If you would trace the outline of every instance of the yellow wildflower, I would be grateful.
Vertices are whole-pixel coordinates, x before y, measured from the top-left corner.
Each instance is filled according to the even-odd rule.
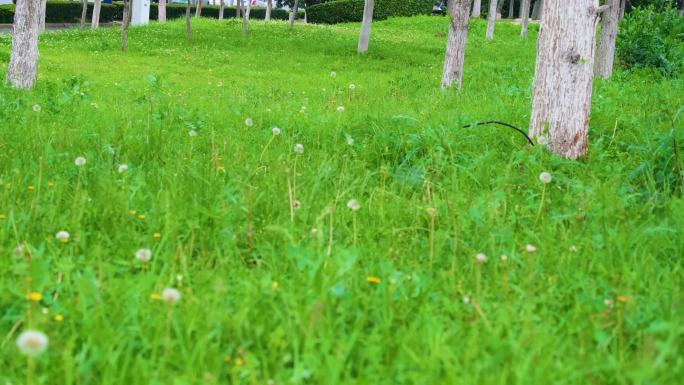
[[[32,185],[29,185],[28,188],[29,191],[34,191],[35,189],[36,188]]]
[[[54,316],[54,320],[58,322],[62,322],[64,319],[64,317],[60,314],[58,314]]]
[[[624,295],[620,295],[616,297],[619,302],[625,303],[629,302],[631,300],[630,297]]]
[[[162,296],[158,293],[154,293],[150,295],[150,297],[151,299],[156,301],[157,300],[161,300],[162,298]]]
[[[378,277],[372,276],[368,276],[366,280],[367,282],[373,284],[377,284],[381,282],[381,279]]]
[[[138,215],[138,218],[141,219],[145,219],[146,215],[145,217],[145,214],[142,214]]]
[[[0,214],[0,220],[2,220],[6,219],[6,215],[4,214]]]
[[[135,210],[130,210],[127,212],[131,215],[136,215],[137,211]]]
[[[42,300],[43,297],[41,293],[39,292],[31,292],[27,295],[27,299],[34,302],[38,302]]]
[[[241,358],[239,357],[235,359],[234,362],[236,366],[240,366],[244,365],[244,360]]]
[[[161,233],[159,232],[154,232],[153,234],[153,238],[157,238],[157,239],[161,237]]]
[[[48,181],[47,186],[50,187],[54,187],[55,185],[55,183],[51,181]]]

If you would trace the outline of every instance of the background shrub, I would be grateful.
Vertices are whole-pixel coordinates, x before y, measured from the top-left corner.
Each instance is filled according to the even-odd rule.
[[[620,64],[626,68],[654,68],[669,76],[677,76],[680,71],[684,70],[684,18],[680,17],[677,10],[672,7],[666,7],[659,9],[653,5],[643,8],[636,8],[625,17],[619,26],[617,41],[617,55]]]
[[[308,22],[331,24],[346,22],[357,22],[362,20],[363,16],[364,0],[339,0],[311,6],[307,10],[307,16]],[[375,5],[374,20],[382,20],[392,16],[411,16],[419,14],[431,14],[434,4],[434,0],[377,0]]]

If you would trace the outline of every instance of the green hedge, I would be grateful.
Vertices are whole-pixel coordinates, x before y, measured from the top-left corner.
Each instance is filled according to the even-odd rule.
[[[332,24],[346,22],[357,22],[363,19],[364,0],[339,0],[311,6],[307,10],[307,21],[313,23],[319,23]],[[374,15],[374,20],[383,20],[389,17],[406,16],[411,16],[419,14],[431,14],[433,9],[434,4],[434,0],[376,0]]]
[[[82,5],[80,1],[48,1],[46,7],[46,23],[79,23],[82,10]],[[100,22],[103,23],[111,22],[115,20],[121,20],[123,15],[123,3],[118,2],[111,4],[102,4],[100,15]],[[5,24],[12,24],[14,17],[14,5],[0,5],[0,23]],[[167,18],[170,19],[184,17],[186,4],[167,4]],[[202,17],[218,18],[219,6],[214,6],[204,5],[202,9]],[[271,15],[272,19],[287,20],[289,16],[288,11],[281,9],[273,9]],[[250,18],[257,19],[264,19],[266,10],[264,8],[253,8],[250,13]],[[236,13],[236,7],[225,7],[224,14],[224,18],[234,18]],[[156,20],[158,16],[158,5],[154,3],[150,5],[150,19]],[[92,16],[93,3],[88,3],[87,21],[89,25]],[[304,18],[304,13],[298,11],[297,18]],[[193,5],[192,13],[194,16],[195,8]]]

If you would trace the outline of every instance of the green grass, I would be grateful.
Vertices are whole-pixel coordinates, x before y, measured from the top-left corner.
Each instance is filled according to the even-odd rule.
[[[358,25],[316,26],[252,23],[249,38],[242,38],[238,21],[193,20],[195,41],[186,42],[183,21],[130,29],[128,54],[119,52],[119,30],[52,32],[41,37],[39,81],[33,92],[0,88],[0,384],[268,384],[443,384],[676,384],[684,374],[683,254],[684,238],[682,80],[666,80],[649,73],[618,72],[612,80],[595,82],[589,157],[575,162],[557,158],[511,130],[497,127],[461,128],[470,122],[497,119],[525,128],[529,122],[536,30],[528,41],[519,41],[518,26],[500,22],[494,42],[484,41],[485,22],[472,23],[462,92],[442,92],[439,88],[447,19],[423,17],[376,23],[368,56],[355,55]],[[21,356],[14,343],[19,332],[29,327],[47,332],[51,342],[47,352],[32,362]],[[174,307],[151,297],[172,285],[184,296]],[[133,253],[143,246],[153,249],[153,258],[147,267],[136,261]],[[291,222],[288,185],[295,186],[301,206]],[[9,53],[9,36],[0,37],[3,78]],[[60,229],[72,234],[68,244],[54,239]],[[355,198],[363,206],[354,214],[345,204]],[[545,170],[554,176],[545,188],[538,177]],[[25,299],[32,291],[43,293],[40,303]],[[475,262],[477,252],[490,257],[484,266]],[[25,244],[29,252],[13,256],[18,244]],[[305,145],[303,155],[293,153],[295,142]],[[78,155],[88,160],[81,169],[73,163]],[[117,173],[119,163],[129,164],[127,173]],[[280,137],[270,133],[273,126],[283,128]],[[537,252],[525,252],[526,244],[536,245]]]

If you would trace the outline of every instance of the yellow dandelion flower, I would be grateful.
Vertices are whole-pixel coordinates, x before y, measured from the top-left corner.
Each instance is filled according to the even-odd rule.
[[[243,366],[244,364],[244,360],[241,358],[239,357],[234,360],[234,364],[237,366]]]
[[[6,219],[6,215],[4,214],[0,214],[0,220],[2,220]]]
[[[41,293],[39,292],[31,292],[27,295],[27,299],[34,302],[38,302],[42,300],[43,297]]]
[[[55,183],[51,181],[48,181],[47,186],[50,187],[54,187],[55,185]]]
[[[140,219],[144,219],[146,218],[145,214],[139,214],[138,217]]]
[[[159,239],[161,237],[161,233],[159,232],[154,232],[153,234],[153,238]]]
[[[271,286],[273,291],[277,291],[279,288],[279,283],[277,281],[273,281]]]
[[[54,316],[54,320],[57,322],[61,322],[65,319],[64,318],[61,314],[58,314]]]
[[[150,295],[150,298],[153,300],[158,301],[156,300],[161,300],[162,298],[162,296],[158,293],[154,293]]]
[[[225,173],[225,167],[223,165],[219,165],[217,168],[217,171]]]
[[[35,189],[36,188],[32,185],[29,185],[28,188],[29,191],[34,191]]]
[[[135,210],[130,210],[127,212],[131,215],[136,215],[137,213],[137,211]]]
[[[630,302],[631,298],[627,296],[623,295],[620,295],[616,297],[619,302],[626,303]]]
[[[379,277],[371,276],[370,276],[366,278],[366,280],[367,282],[373,284],[377,284],[381,282],[381,280]]]

